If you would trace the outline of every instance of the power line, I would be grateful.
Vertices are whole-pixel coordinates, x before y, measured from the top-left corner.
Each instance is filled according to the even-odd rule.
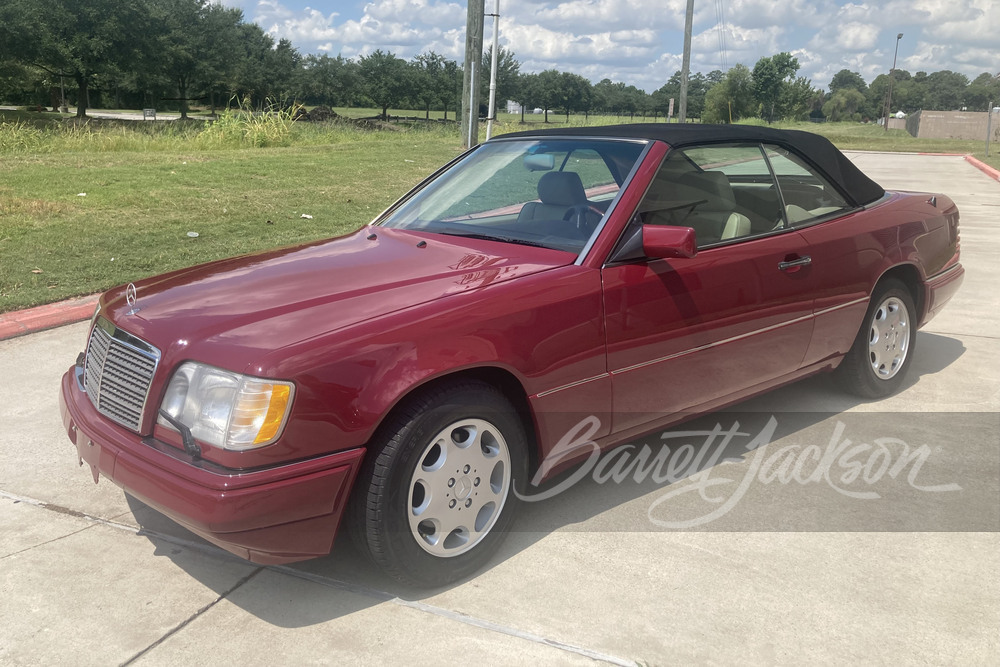
[[[724,0],[716,0],[715,4],[717,17],[717,26],[720,58],[721,64],[721,71],[725,73],[728,69],[727,54],[727,28],[725,16],[725,11]]]

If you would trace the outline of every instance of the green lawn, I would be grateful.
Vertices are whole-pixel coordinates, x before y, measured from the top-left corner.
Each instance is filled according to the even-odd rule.
[[[201,123],[109,123],[93,127],[67,126],[54,119],[59,115],[0,111],[0,313],[102,290],[141,277],[222,257],[341,234],[365,224],[403,193],[462,150],[454,124],[400,125],[397,131],[364,131],[349,127],[303,125],[248,135],[211,133]],[[823,133],[843,149],[973,153],[983,158],[983,142],[916,140],[904,132],[854,124],[796,124],[797,128]],[[501,115],[493,134],[522,130],[519,116]],[[617,117],[573,117],[573,125],[624,122]],[[553,127],[566,123],[564,116],[550,114]],[[353,117],[374,115],[374,110],[354,110]],[[543,122],[542,116],[527,116],[533,127]],[[1000,160],[995,153],[989,162],[1000,169]],[[394,114],[413,116],[420,112],[405,111]],[[249,147],[256,142],[270,147]]]
[[[101,290],[142,277],[218,258],[345,233],[367,223],[385,207],[461,150],[457,141],[444,141],[437,133],[384,133],[359,134],[358,140],[326,145],[207,151],[128,151],[47,153],[10,156],[0,162],[0,313]]]

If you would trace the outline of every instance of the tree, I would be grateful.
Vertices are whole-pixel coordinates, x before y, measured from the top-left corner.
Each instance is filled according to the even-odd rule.
[[[676,71],[665,84],[655,91],[651,97],[651,105],[655,112],[662,112],[665,117],[669,115],[671,98],[675,103],[675,109],[679,99],[681,83],[681,71]],[[690,87],[691,78],[689,78],[689,93],[688,104],[689,112],[691,105]],[[698,114],[690,113],[692,117],[701,115],[702,111],[700,109]],[[704,100],[702,99],[702,110],[704,105]]]
[[[778,106],[781,110],[782,118],[798,120],[806,120],[810,111],[812,111],[817,99],[821,100],[823,96],[822,91],[812,88],[811,81],[803,77],[798,77],[793,81],[784,83],[780,94]],[[864,100],[863,94],[860,99]]]
[[[753,89],[757,100],[761,106],[761,117],[766,119],[769,123],[773,122],[776,112],[779,117],[783,115],[779,105],[783,87],[788,84],[799,68],[798,60],[785,51],[770,57],[762,57],[755,65],[752,73]]]
[[[672,96],[665,85],[655,91],[650,96],[650,103],[654,113],[654,119],[658,114],[662,113],[664,117],[667,117],[670,109],[670,100]]]
[[[548,113],[551,108],[559,107],[562,97],[561,84],[562,80],[559,72],[554,70],[546,70],[538,74],[536,81],[537,87],[534,93],[539,104],[544,109],[544,122],[548,124]]]
[[[540,75],[532,73],[530,74],[519,74],[518,79],[518,84],[512,97],[512,100],[518,103],[521,108],[521,123],[525,123],[524,119],[525,109],[529,108],[533,109],[540,104],[540,85],[538,79]]]
[[[907,77],[909,81],[907,102],[911,110],[916,110],[925,108],[924,100],[928,76],[926,72],[919,71],[911,77]],[[898,85],[900,80],[898,77],[895,79]],[[909,74],[903,71],[904,74]]]
[[[705,102],[705,98],[710,85],[707,77],[699,72],[689,77],[688,95],[687,104],[687,116],[691,118],[700,118],[703,113]]]
[[[152,58],[153,45],[149,6],[145,0],[76,0],[69,2],[58,0],[5,0],[0,19],[0,42],[7,53],[15,52],[17,61],[39,68],[54,77],[68,77],[78,85],[77,117],[85,117],[89,102],[89,90],[98,75],[115,71],[134,71],[137,65]]]
[[[721,70],[712,70],[706,77],[706,84],[708,88],[710,88],[724,79],[725,75]]]
[[[447,120],[448,109],[453,105],[458,103],[462,81],[461,72],[457,63],[433,52],[427,52],[416,57],[412,63],[415,70],[412,76],[410,87],[412,96],[425,107],[425,117],[429,119],[429,111],[432,105],[444,107],[444,120]]]
[[[704,112],[706,96],[709,88],[723,80],[724,74],[719,70],[715,70],[708,75],[704,75],[699,72],[690,76],[688,84],[687,115],[692,118],[700,118]],[[652,94],[650,100],[651,108],[656,112],[662,112],[664,116],[668,115],[671,98],[675,100],[675,108],[680,96],[680,87],[681,71],[676,71],[670,78],[666,84]]]
[[[212,89],[231,74],[234,68],[232,57],[237,45],[238,27],[242,20],[242,12],[210,3],[206,0],[158,0],[153,6],[157,12],[156,19],[159,26],[158,60],[163,70],[176,86],[182,120],[187,118],[191,89],[197,85],[205,89]]]
[[[624,110],[630,115],[630,120],[633,120],[636,113],[645,114],[651,107],[648,95],[642,90],[633,85],[625,86],[623,99],[625,104]]]
[[[232,86],[232,81],[238,66],[240,27],[243,23],[243,15],[241,10],[222,6],[221,4],[210,3],[204,15],[201,28],[203,40],[200,59],[198,67],[198,77],[205,91],[209,94],[212,114],[216,114],[216,93],[228,91]]]
[[[301,96],[301,91],[295,89],[294,84],[297,80],[296,72],[300,70],[302,63],[302,57],[289,39],[281,38],[265,59],[266,88],[268,95],[280,102],[297,98]]]
[[[852,89],[864,94],[867,90],[867,85],[861,75],[855,72],[846,69],[842,69],[833,77],[829,85],[831,95],[842,89]]]
[[[594,85],[592,93],[595,108],[606,113],[614,111],[616,104],[615,100],[617,93],[616,85],[609,79],[606,78]]]
[[[823,114],[833,122],[852,120],[861,121],[861,110],[866,102],[865,96],[859,91],[850,87],[842,87],[833,93],[828,101],[822,107]]]
[[[506,100],[513,99],[516,89],[520,66],[513,53],[501,46],[498,50],[499,56],[497,66],[496,91],[495,96],[497,108],[501,107]],[[492,61],[492,44],[488,49],[484,50],[481,64],[480,99],[488,101]]]
[[[365,94],[376,106],[381,108],[381,116],[384,121],[388,119],[388,107],[397,105],[407,94],[405,81],[406,63],[391,53],[384,52],[379,49],[367,56],[361,56],[359,63],[359,73],[361,81],[361,87]]]
[[[415,100],[424,106],[426,119],[430,118],[429,114],[431,106],[440,101],[441,97],[441,87],[446,59],[442,56],[433,52],[417,55],[410,64],[412,70],[411,77],[411,88]]]
[[[964,75],[948,70],[933,72],[928,76],[924,93],[924,108],[935,110],[957,110],[965,106],[965,96],[969,81]]]
[[[927,89],[927,75],[922,71],[913,76],[906,70],[898,69],[893,71],[892,76],[893,84],[891,102],[894,110],[902,110],[908,113],[924,108],[930,108],[925,105],[924,97]],[[871,83],[868,89],[865,115],[872,117],[881,117],[884,113],[890,78],[888,74],[880,74]]]
[[[989,109],[991,103],[995,105],[1000,104],[1000,76],[995,77],[989,73],[983,73],[976,78],[969,86],[966,92],[966,103],[970,110],[985,111]]]
[[[648,95],[634,86],[627,85],[622,82],[613,82],[607,78],[593,86],[593,96],[596,108],[619,115],[627,113],[632,117],[638,111],[651,108],[651,101]]]
[[[445,62],[442,80],[442,86],[440,90],[441,100],[444,110],[444,119],[447,120],[447,114],[450,106],[454,106],[456,118],[461,107],[461,99],[463,84],[463,71],[456,61],[449,60]]]
[[[27,67],[17,62],[0,60],[0,100],[10,101],[23,104],[29,99],[35,104],[39,103],[40,99],[45,99],[48,104],[48,99],[42,96],[39,88],[44,85],[42,78],[43,73],[36,69]]]
[[[737,64],[728,71],[720,82],[712,86],[706,94],[705,109],[702,116],[702,121],[708,123],[727,123],[736,121],[753,115],[756,107],[753,91],[753,83],[751,71],[745,65]]]
[[[335,59],[325,54],[318,56],[310,54],[303,59],[302,68],[298,75],[300,80],[299,87],[306,101],[334,106],[349,106],[357,95],[358,83],[357,63],[338,55]]]
[[[230,92],[239,99],[246,99],[259,108],[271,92],[269,88],[268,61],[274,46],[274,39],[255,23],[241,23],[238,28],[238,42],[240,46],[237,56],[237,65],[231,83]]]
[[[567,72],[563,72],[560,76],[561,105],[565,111],[567,123],[569,122],[569,116],[572,111],[580,111],[589,112],[592,106],[592,85],[587,79],[580,75]]]

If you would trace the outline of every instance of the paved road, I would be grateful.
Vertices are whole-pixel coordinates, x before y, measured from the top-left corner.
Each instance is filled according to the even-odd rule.
[[[880,403],[861,403],[840,393],[825,377],[810,379],[699,420],[686,430],[740,427],[725,449],[695,433],[685,438],[718,456],[675,484],[594,482],[593,475],[549,501],[524,505],[514,533],[487,571],[466,582],[429,593],[390,584],[356,555],[345,539],[330,557],[288,567],[260,567],[229,557],[141,507],[130,508],[119,489],[79,468],[59,422],[56,398],[59,377],[83,347],[86,323],[0,342],[0,651],[0,664],[297,664],[312,662],[439,664],[444,662],[521,664],[743,662],[767,664],[864,663],[998,664],[1000,615],[1000,352],[999,185],[959,158],[855,153],[851,157],[885,186],[949,192],[961,206],[965,286],[946,311],[918,335],[915,363],[904,391]],[[832,465],[802,484],[819,465],[797,455],[810,446],[823,450],[859,445],[848,465]],[[769,445],[747,450],[774,414],[778,423]]]
[[[105,111],[89,109],[86,114],[90,117],[95,118],[129,120],[144,120],[143,111],[127,112],[119,112]],[[179,113],[173,112],[158,112],[156,118],[159,121],[170,121],[179,119]],[[0,110],[17,110],[22,107],[10,106],[0,106]],[[76,114],[76,108],[70,108],[69,113]]]

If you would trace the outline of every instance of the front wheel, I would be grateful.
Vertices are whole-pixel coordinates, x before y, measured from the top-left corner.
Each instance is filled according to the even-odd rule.
[[[906,286],[898,280],[888,279],[878,284],[874,292],[863,324],[850,350],[837,370],[843,384],[849,391],[865,398],[882,398],[898,390],[910,365],[914,350],[917,324],[912,296]]]
[[[462,578],[482,567],[498,546],[512,520],[515,508],[514,482],[524,474],[526,463],[525,433],[517,412],[498,390],[481,382],[465,381],[428,391],[411,400],[382,427],[368,454],[359,482],[368,488],[359,489],[353,520],[356,539],[375,563],[392,576],[410,585],[440,586]]]

